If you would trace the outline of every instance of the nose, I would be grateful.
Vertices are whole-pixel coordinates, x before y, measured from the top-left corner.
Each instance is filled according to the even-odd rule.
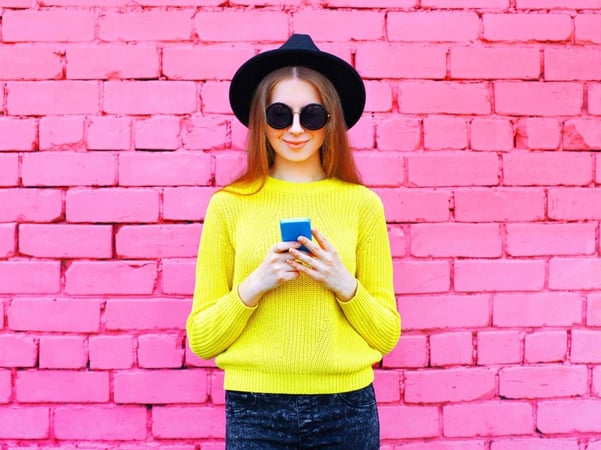
[[[293,113],[293,118],[292,123],[289,129],[289,132],[293,134],[299,134],[303,132],[304,132],[304,130],[301,125],[300,120],[300,113]]]

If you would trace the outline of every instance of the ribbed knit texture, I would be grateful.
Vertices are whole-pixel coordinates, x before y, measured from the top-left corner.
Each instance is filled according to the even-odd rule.
[[[231,390],[299,394],[344,392],[364,387],[373,380],[372,365],[395,346],[400,334],[400,318],[397,311],[392,278],[392,267],[386,223],[382,204],[377,195],[365,187],[331,179],[308,183],[292,183],[269,177],[260,192],[249,196],[220,191],[213,196],[207,210],[199,249],[193,307],[187,322],[188,343],[194,352],[204,359],[216,357],[216,364],[225,370],[224,388]],[[345,303],[338,301],[333,293],[304,274],[264,295],[257,307],[248,308],[238,296],[238,286],[263,260],[272,245],[280,241],[279,218],[308,217],[336,249],[343,263],[358,280],[356,297]],[[248,186],[251,193],[258,186]]]

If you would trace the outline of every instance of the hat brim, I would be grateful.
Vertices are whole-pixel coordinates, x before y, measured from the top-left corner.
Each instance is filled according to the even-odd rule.
[[[277,69],[288,66],[304,66],[317,71],[330,80],[337,92],[340,99],[346,124],[349,130],[361,118],[365,104],[365,89],[362,79],[354,68],[344,60],[334,55],[317,50],[303,49],[284,49],[280,48],[261,53],[250,59],[239,68],[232,79],[229,92],[229,101],[235,115],[244,125],[248,126],[251,101],[258,85],[265,76]]]

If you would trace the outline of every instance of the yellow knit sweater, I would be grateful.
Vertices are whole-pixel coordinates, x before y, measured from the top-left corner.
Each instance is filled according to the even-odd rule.
[[[269,177],[261,191],[252,195],[241,195],[223,190],[213,195],[206,213],[199,249],[193,304],[187,323],[188,342],[193,352],[205,359],[216,357],[216,364],[225,371],[224,388],[230,390],[275,393],[302,394],[337,393],[363,388],[373,380],[372,365],[396,346],[400,333],[400,321],[393,290],[391,257],[383,206],[377,195],[365,187],[331,179],[307,183],[293,183]],[[238,286],[263,260],[271,246],[280,241],[279,218],[309,217],[312,223],[336,249],[343,263],[358,280],[356,296],[346,303],[338,301],[334,294],[304,274],[264,295],[256,307],[247,307],[238,296]],[[257,185],[241,189],[254,192]]]

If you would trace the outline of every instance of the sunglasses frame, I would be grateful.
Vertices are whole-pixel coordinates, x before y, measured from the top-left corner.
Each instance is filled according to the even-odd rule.
[[[330,117],[329,113],[324,106],[318,103],[309,103],[301,108],[299,114],[299,120],[302,127],[312,131],[316,131],[321,129],[326,126],[329,121]],[[289,106],[284,103],[280,102],[276,102],[269,105],[265,110],[266,121],[268,125],[272,128],[280,130],[289,127],[293,124],[294,116],[294,111]],[[319,107],[325,114],[325,122],[321,126],[316,128],[311,126],[307,126],[306,122],[303,118],[303,113],[310,107]],[[269,120],[269,111],[272,107],[282,105],[288,110],[290,114],[290,118],[289,122],[283,126],[274,126]]]

